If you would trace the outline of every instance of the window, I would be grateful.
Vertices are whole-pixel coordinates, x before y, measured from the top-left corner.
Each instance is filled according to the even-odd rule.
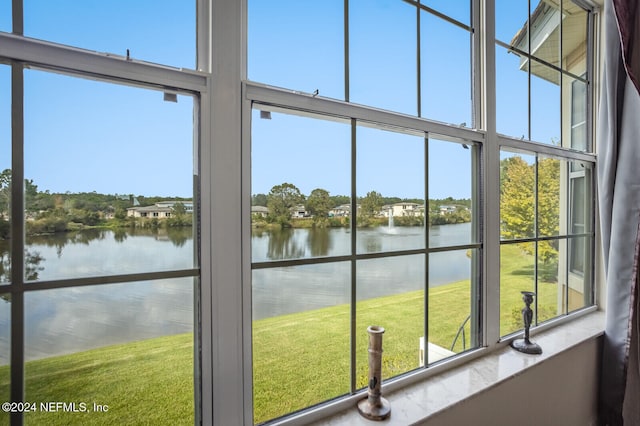
[[[590,13],[571,2],[496,1],[495,38],[482,45],[478,37],[481,13],[471,1],[450,3],[393,1],[325,3],[318,19],[330,25],[300,25],[304,11],[277,1],[269,11],[258,1],[249,0],[249,79],[246,85],[247,148],[250,152],[251,250],[253,421],[261,424],[362,390],[365,385],[366,326],[374,324],[386,327],[383,378],[400,382],[405,375],[428,374],[431,365],[509,337],[523,329],[521,290],[536,292],[535,326],[593,305],[593,172],[595,162],[590,141]],[[318,51],[331,50],[322,62],[291,53],[298,40],[310,40],[318,36]],[[278,30],[264,31],[275,15],[285,28],[294,28],[296,37],[280,37]],[[327,324],[320,333],[327,351],[319,351],[308,324]],[[495,71],[495,92],[482,93],[483,73]],[[484,51],[495,50],[495,63],[483,68]],[[486,229],[489,218],[498,218],[500,229]],[[495,105],[495,115],[487,116],[483,105]],[[484,294],[499,294],[499,300],[483,300]],[[495,124],[496,133],[488,132],[483,123]],[[302,382],[309,397],[300,397]],[[335,33],[321,37],[331,27]],[[325,83],[330,75],[335,85]]]
[[[119,1],[89,6],[70,1],[0,1],[0,393],[6,401],[93,401],[106,423],[131,423],[133,404],[140,422],[182,422],[202,424],[310,422],[365,394],[367,326],[385,326],[383,381],[397,388],[493,350],[522,331],[520,290],[536,291],[535,324],[538,330],[569,321],[594,308],[594,216],[593,75],[594,13],[569,0],[543,1],[326,0],[317,2],[241,0],[210,0],[149,2]],[[0,413],[1,422],[48,423],[50,419],[41,413]],[[91,422],[90,413],[72,413],[76,421]]]
[[[252,119],[252,199],[255,207],[266,208],[266,216],[252,215],[252,309],[254,422],[261,422],[365,388],[367,379],[367,326],[380,323],[387,330],[385,355],[391,360],[382,373],[389,378],[416,370],[478,346],[478,317],[472,301],[477,299],[480,286],[478,261],[482,245],[472,207],[478,204],[472,171],[479,160],[479,146],[474,142],[391,125],[276,108],[256,103]],[[455,187],[445,184],[453,169],[459,179]],[[451,210],[441,214],[440,207],[447,202]]]
[[[195,28],[196,18],[195,1],[187,2],[173,0],[154,3],[152,7],[142,1],[110,3],[77,3],[67,0],[55,4],[36,0],[23,0],[24,36],[107,53],[112,55],[173,66],[195,69]]]
[[[58,4],[55,8],[37,7],[27,1],[11,3],[24,13],[26,34],[48,41],[0,33],[0,144],[1,156],[0,207],[0,392],[4,401],[30,401],[37,405],[31,412],[0,413],[2,423],[100,422],[115,423],[195,422],[200,416],[200,384],[199,319],[200,270],[199,215],[165,218],[162,202],[182,199],[199,204],[197,189],[199,124],[195,119],[206,84],[205,79],[183,71],[55,44],[61,42],[80,47],[101,48],[93,42],[115,41],[92,23],[82,5]],[[140,24],[141,9],[122,19]],[[162,45],[168,58],[184,49]],[[46,404],[52,400],[68,405],[51,407],[58,413],[47,412]],[[181,31],[195,35],[193,24],[179,25]],[[99,14],[101,23],[114,22]],[[191,49],[192,69],[196,53]],[[155,59],[171,64],[171,59]]]

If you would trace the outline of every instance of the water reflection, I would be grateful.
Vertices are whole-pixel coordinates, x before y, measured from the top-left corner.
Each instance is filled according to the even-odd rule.
[[[37,274],[25,276],[27,281],[60,279],[168,270],[186,269],[194,267],[194,252],[192,227],[180,227],[164,229],[122,229],[114,230],[96,229],[27,237],[26,242],[27,251],[38,255]]]
[[[283,229],[279,230],[275,230],[269,234],[268,243],[268,250],[267,255],[270,260],[284,259],[288,259],[301,257],[304,253],[303,247],[299,246],[296,239],[292,238],[294,233],[294,229]]]

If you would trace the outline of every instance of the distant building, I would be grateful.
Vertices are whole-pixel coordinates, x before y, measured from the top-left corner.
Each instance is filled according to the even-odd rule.
[[[127,217],[146,218],[167,218],[171,217],[174,211],[174,206],[179,203],[183,205],[186,213],[193,213],[193,201],[161,201],[163,202],[158,202],[151,206],[139,207],[132,207],[127,209]]]
[[[440,216],[441,215],[443,215],[456,212],[457,211],[457,207],[455,206],[447,205],[443,205],[439,207]]]
[[[350,216],[351,210],[351,205],[349,204],[344,204],[337,206],[330,210],[329,213],[329,217],[346,217]],[[358,210],[360,206],[361,205],[357,205]]]
[[[390,205],[384,205],[381,210],[382,215],[385,217],[394,216],[394,217],[415,216],[422,216],[424,212],[424,206],[421,204],[409,202],[400,202]]]
[[[251,214],[254,215],[258,215],[262,217],[267,217],[268,215],[268,208],[264,206],[252,206],[251,209]]]
[[[311,215],[306,210],[305,206],[303,205],[297,205],[291,209],[291,217],[294,218],[301,218],[310,217]]]

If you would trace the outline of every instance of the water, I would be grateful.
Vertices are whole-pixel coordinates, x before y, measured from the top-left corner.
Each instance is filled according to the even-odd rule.
[[[29,360],[148,338],[193,331],[194,278],[179,278],[116,284],[88,286],[25,292],[25,358]],[[154,232],[146,230],[128,231],[96,230],[27,238],[28,259],[26,273],[31,281],[51,280],[194,268],[194,248],[191,228]],[[253,271],[253,315],[255,319],[346,303],[350,300],[351,270],[349,261],[335,263],[257,270]],[[351,235],[345,228],[323,230],[296,229],[279,232],[255,232],[252,238],[253,262],[316,257],[346,255],[350,253]],[[425,256],[414,255],[357,261],[357,300],[424,288]],[[357,252],[362,253],[425,247],[424,229],[385,226],[358,231]],[[429,281],[432,286],[470,278],[470,261],[465,250],[432,254],[429,263]],[[430,230],[430,245],[435,246],[465,244],[470,242],[470,224],[435,227]],[[9,353],[10,304],[6,295],[0,302],[0,364],[8,363]],[[0,257],[8,260],[8,243],[0,241]],[[7,283],[9,272],[5,267],[0,275],[0,281]]]
[[[351,299],[351,270],[350,261],[321,264],[272,268],[254,270],[252,276],[253,286],[252,315],[257,319],[348,303]],[[338,228],[334,229],[289,229],[273,232],[254,232],[252,240],[252,256],[254,263],[288,259],[349,255],[351,251],[351,235],[348,229]],[[361,300],[405,292],[424,289],[427,264],[424,255],[411,255],[377,259],[359,260],[356,264],[356,299]],[[382,227],[357,230],[356,251],[360,254],[425,248],[425,230],[418,227]],[[429,256],[429,283],[431,287],[469,279],[471,274],[471,261],[467,249],[448,252],[434,253]],[[471,243],[471,223],[432,227],[429,232],[429,243],[431,247],[463,245]]]

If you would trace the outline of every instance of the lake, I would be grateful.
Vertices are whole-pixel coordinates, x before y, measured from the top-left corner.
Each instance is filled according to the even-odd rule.
[[[193,331],[194,278],[178,278],[130,283],[89,286],[25,292],[25,358],[30,360],[136,340]],[[27,238],[27,275],[34,281],[52,280],[193,268],[194,246],[190,228],[155,231],[143,230],[127,231],[95,230]],[[350,261],[332,263],[253,270],[253,318],[258,319],[349,302],[351,277]],[[352,235],[345,228],[320,230],[296,229],[279,232],[254,232],[252,239],[252,256],[254,262],[329,256],[349,255]],[[424,255],[413,255],[356,261],[356,292],[358,300],[423,288],[425,269]],[[356,245],[358,254],[425,247],[424,229],[412,227],[379,228],[359,230]],[[470,278],[470,260],[465,249],[452,252],[431,254],[429,262],[429,281],[432,286]],[[431,246],[469,244],[471,224],[432,227],[429,236]],[[10,304],[6,297],[0,301],[0,363],[7,364],[9,357]],[[0,255],[7,260],[8,248],[6,241],[0,243]],[[6,267],[0,280],[6,283],[8,274]]]

